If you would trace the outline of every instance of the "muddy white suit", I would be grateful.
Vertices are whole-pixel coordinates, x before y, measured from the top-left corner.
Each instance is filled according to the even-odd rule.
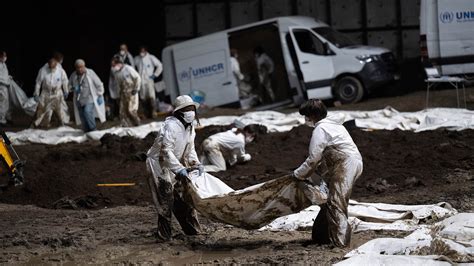
[[[274,71],[274,62],[267,54],[263,53],[261,55],[257,56],[256,57],[256,62],[257,66],[260,85],[262,86],[267,95],[273,103],[275,99],[275,94],[272,87],[271,82],[271,76]]]
[[[109,94],[111,99],[115,100],[119,99],[120,95],[119,87],[117,83],[115,81],[113,72],[111,72],[109,76]],[[119,53],[118,53],[114,56],[117,56],[121,58],[125,65],[126,64],[131,66],[134,68],[135,66],[133,57],[130,52],[125,52],[127,53],[123,55]]]
[[[137,126],[141,123],[137,113],[139,104],[138,95],[138,91],[140,91],[141,80],[140,76],[135,69],[128,65],[124,64],[121,70],[114,72],[114,79],[118,84],[120,96],[120,109],[119,111],[120,115],[121,125],[126,127],[133,126]],[[133,94],[135,91],[137,93]]]
[[[8,89],[10,85],[10,79],[8,69],[6,63],[2,62],[0,62],[0,123],[4,123],[8,122],[6,120],[9,109],[9,91]]]
[[[184,232],[189,235],[196,234],[200,228],[196,212],[192,207],[182,199],[182,194],[173,188],[176,182],[175,175],[182,170],[200,164],[194,146],[195,131],[192,125],[185,126],[179,119],[173,116],[166,119],[162,128],[152,147],[149,150],[147,154],[147,168],[152,174],[148,179],[153,198],[158,214],[158,234],[161,239],[169,239],[171,236],[171,214],[174,213]]]
[[[39,98],[36,114],[36,120],[33,122],[35,126],[44,125],[49,127],[53,111],[59,119],[60,124],[64,124],[69,123],[69,115],[67,106],[63,95],[68,93],[68,79],[66,73],[59,64],[53,69],[48,68],[44,70],[44,67],[39,71],[35,87],[34,96]]]
[[[245,152],[245,137],[243,133],[237,133],[237,129],[235,128],[230,130],[212,135],[203,141],[202,148],[203,152],[202,161],[206,172],[217,172],[226,170],[226,158],[231,166],[238,162],[245,162],[251,160],[251,156]]]
[[[294,171],[294,176],[299,179],[307,179],[315,170],[319,174],[328,185],[329,191],[327,204],[323,205],[313,225],[313,240],[322,243],[332,243],[337,246],[346,246],[350,243],[350,239],[352,230],[348,220],[348,202],[355,182],[361,174],[363,169],[363,165],[362,158],[358,149],[347,131],[342,124],[342,121],[328,117],[316,123],[313,131],[309,149],[309,156],[301,166]]]
[[[76,125],[81,125],[82,123],[78,105],[84,105],[81,102],[81,94],[88,94],[90,97],[94,105],[94,117],[99,119],[102,124],[106,121],[105,109],[105,105],[102,101],[101,105],[97,102],[99,97],[103,97],[104,91],[104,87],[102,82],[95,72],[92,69],[86,68],[86,72],[82,76],[78,76],[77,72],[73,72],[70,77],[69,82],[70,89],[74,91],[74,97],[73,101],[74,107],[74,112]],[[80,91],[73,90],[78,86],[81,88]],[[84,92],[83,89],[88,89],[88,92]]]
[[[141,88],[140,93],[140,100],[145,101],[149,104],[150,112],[155,111],[155,102],[156,96],[154,84],[154,77],[158,77],[162,73],[163,67],[161,62],[153,55],[148,53],[143,57],[139,55],[135,57],[135,65],[139,73],[142,80]]]

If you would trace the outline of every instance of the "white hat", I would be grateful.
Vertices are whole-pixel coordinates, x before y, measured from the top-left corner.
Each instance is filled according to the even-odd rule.
[[[190,96],[186,95],[180,95],[182,96],[178,96],[175,101],[175,108],[173,112],[175,112],[188,106],[195,106],[196,110],[199,106],[199,103],[194,102]]]

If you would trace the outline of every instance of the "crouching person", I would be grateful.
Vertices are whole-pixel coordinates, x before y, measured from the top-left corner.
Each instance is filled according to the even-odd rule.
[[[237,163],[247,162],[251,160],[251,155],[245,152],[245,145],[253,141],[259,129],[259,125],[247,125],[242,129],[236,128],[223,132],[215,134],[204,140],[202,146],[203,154],[201,158],[206,172],[216,172],[227,170],[226,161],[231,167]]]
[[[199,169],[200,175],[203,173],[203,168],[197,157],[194,144],[195,132],[193,124],[199,104],[194,102],[188,95],[176,97],[174,115],[167,118],[160,132],[153,145],[149,150],[147,154],[147,168],[152,174],[148,180],[152,195],[158,214],[158,238],[161,240],[168,240],[172,237],[171,216],[173,212],[186,235],[194,235],[198,233],[200,229],[200,225],[195,210],[185,202],[180,194],[174,187],[177,179],[188,177],[188,170],[195,168]]]
[[[293,176],[300,180],[304,180],[309,177],[316,170],[327,184],[329,190],[327,203],[321,206],[321,210],[318,214],[313,225],[313,241],[320,244],[327,244],[331,243],[336,246],[343,247],[349,245],[352,231],[348,219],[348,204],[352,189],[354,184],[363,171],[363,165],[362,158],[359,151],[348,132],[342,124],[343,121],[333,121],[329,118],[326,118],[327,110],[322,101],[318,99],[310,99],[300,107],[299,112],[301,115],[305,116],[306,124],[314,128],[309,149],[309,155],[305,162],[294,171]]]

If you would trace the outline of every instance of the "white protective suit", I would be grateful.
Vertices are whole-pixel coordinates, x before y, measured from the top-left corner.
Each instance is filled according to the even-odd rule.
[[[120,91],[120,118],[122,126],[139,126],[140,120],[137,113],[139,104],[138,94],[132,94],[133,91],[140,91],[141,79],[139,74],[131,66],[124,64],[121,70],[114,72],[114,78],[118,84]]]
[[[106,122],[105,109],[105,102],[99,105],[97,101],[97,97],[103,96],[104,92],[104,87],[102,82],[95,72],[92,69],[86,68],[86,73],[85,71],[83,79],[78,79],[77,73],[74,71],[71,75],[69,81],[69,87],[71,90],[82,83],[79,81],[86,82],[89,84],[90,91],[94,104],[95,113],[95,117],[99,119],[101,123]],[[74,90],[74,101],[73,99],[75,119],[77,125],[81,125],[81,121],[77,104],[78,95]]]
[[[69,118],[68,109],[64,97],[64,93],[68,93],[68,79],[65,72],[59,64],[55,69],[50,69],[49,66],[45,70],[44,67],[40,70],[36,82],[34,96],[39,96],[39,101],[36,116],[36,120],[33,122],[35,126],[44,125],[49,128],[53,112],[56,114],[59,120],[60,124],[64,124],[69,123]]]
[[[258,72],[259,80],[261,85],[272,102],[275,100],[275,94],[272,88],[271,81],[271,76],[274,71],[274,62],[267,54],[263,53],[261,55],[257,56],[256,57],[256,61]]]
[[[217,172],[226,170],[226,158],[231,166],[238,162],[245,162],[251,160],[251,156],[245,152],[245,137],[243,133],[237,133],[237,128],[232,128],[234,129],[212,135],[203,141],[202,147],[203,151],[202,161],[206,172]]]
[[[111,99],[115,100],[120,98],[120,92],[119,87],[117,83],[114,78],[114,74],[111,72],[109,76],[109,94]],[[135,68],[135,64],[134,59],[130,52],[128,52],[124,55],[119,54],[121,53],[117,53],[116,56],[119,56],[125,64],[129,65],[134,68]]]
[[[362,158],[359,151],[348,132],[342,124],[343,121],[335,118],[328,117],[316,123],[313,131],[309,149],[309,155],[303,164],[294,171],[295,178],[304,179],[309,177],[315,170],[323,179],[328,184],[329,192],[326,206],[322,206],[322,210],[318,215],[313,226],[313,240],[327,242],[329,241],[337,246],[346,246],[350,243],[351,231],[351,227],[348,221],[348,203],[352,190],[353,185],[361,174],[363,169]]]
[[[135,57],[135,65],[139,73],[142,80],[142,86],[140,92],[140,100],[155,100],[156,98],[154,86],[154,79],[150,78],[153,74],[156,78],[161,74],[163,69],[162,64],[158,59],[158,58],[148,53],[143,57],[139,55]]]
[[[180,120],[173,116],[166,119],[161,130],[152,147],[148,150],[146,163],[148,171],[152,173],[149,177],[149,185],[151,190],[154,203],[158,213],[158,233],[161,238],[168,239],[171,237],[171,216],[172,211],[186,234],[196,234],[199,229],[199,222],[195,210],[185,202],[180,194],[173,188],[176,182],[175,175],[181,170],[200,164],[195,149],[194,141],[195,135],[194,127],[191,125],[186,128]]]
[[[9,111],[9,101],[10,103],[8,89],[10,85],[10,79],[8,69],[6,63],[2,62],[0,62],[0,123],[6,124],[7,120],[7,116]]]

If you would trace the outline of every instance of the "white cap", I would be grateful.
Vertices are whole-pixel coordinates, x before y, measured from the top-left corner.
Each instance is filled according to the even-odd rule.
[[[175,102],[174,106],[175,104],[174,112],[175,112],[188,106],[195,106],[196,110],[199,106],[199,103],[194,102],[190,96],[186,95],[181,95],[176,98]]]

